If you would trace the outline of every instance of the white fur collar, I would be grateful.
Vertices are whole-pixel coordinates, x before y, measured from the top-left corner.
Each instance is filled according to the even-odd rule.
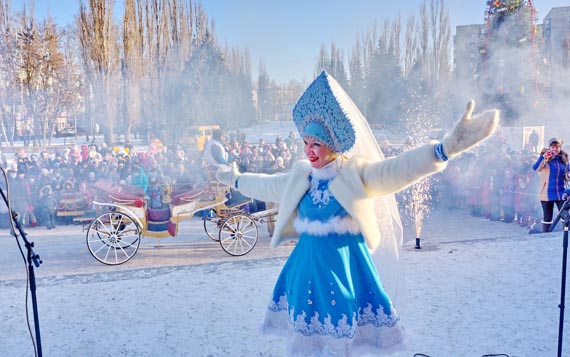
[[[334,160],[321,168],[311,168],[311,176],[316,179],[322,180],[323,179],[329,179],[329,180],[337,176],[336,160]]]

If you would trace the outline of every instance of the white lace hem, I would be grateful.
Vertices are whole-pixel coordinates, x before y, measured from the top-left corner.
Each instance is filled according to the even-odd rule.
[[[288,354],[291,356],[358,356],[364,354],[368,354],[378,356],[391,353],[403,347],[404,328],[399,324],[390,327],[384,326],[379,327],[369,324],[357,327],[356,332],[353,338],[339,338],[328,335],[321,335],[317,334],[309,335],[305,335],[299,332],[294,332],[292,327],[287,322],[286,311],[280,311],[276,312],[269,310],[267,314],[261,330],[264,333],[284,336],[286,339]]]
[[[390,353],[401,348],[403,344],[404,329],[398,322],[400,318],[385,315],[380,308],[379,314],[373,314],[370,306],[362,311],[358,317],[354,316],[352,326],[347,324],[347,319],[340,320],[336,327],[330,323],[330,319],[326,319],[324,324],[318,320],[318,313],[311,319],[309,325],[305,322],[303,314],[295,319],[287,313],[287,309],[280,309],[285,302],[283,298],[279,303],[270,305],[261,329],[263,333],[273,334],[285,336],[288,342],[289,354],[295,356],[349,356],[370,353],[374,355],[381,355],[381,353]],[[393,309],[393,316],[397,315]]]

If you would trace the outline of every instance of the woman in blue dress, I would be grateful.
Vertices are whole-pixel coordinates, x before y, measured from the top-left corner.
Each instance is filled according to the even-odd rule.
[[[299,240],[278,277],[262,328],[268,332],[290,336],[289,351],[291,355],[308,356],[347,356],[368,353],[379,354],[396,348],[403,342],[403,328],[393,300],[399,293],[398,257],[402,239],[401,226],[393,194],[424,177],[445,169],[448,159],[454,157],[490,136],[497,127],[499,116],[497,111],[489,111],[471,119],[474,103],[470,101],[464,116],[441,142],[434,141],[385,161],[365,119],[347,94],[329,74],[322,72],[300,98],[293,110],[293,119],[305,144],[304,151],[308,159],[296,162],[288,173],[270,175],[239,173],[235,165],[229,170],[216,173],[219,180],[246,195],[263,201],[279,203],[279,212],[271,243],[275,247],[288,240]]]

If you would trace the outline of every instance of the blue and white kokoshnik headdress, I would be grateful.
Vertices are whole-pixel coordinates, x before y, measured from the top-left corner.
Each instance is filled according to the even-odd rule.
[[[350,150],[354,146],[356,138],[355,132],[351,118],[351,113],[356,107],[348,95],[336,80],[326,72],[324,70],[309,86],[297,102],[293,110],[293,119],[301,137],[310,136],[315,138],[321,141],[336,153],[344,153]]]

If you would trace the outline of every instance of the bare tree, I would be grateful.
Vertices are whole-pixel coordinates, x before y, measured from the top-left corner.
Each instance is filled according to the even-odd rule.
[[[262,122],[271,119],[269,114],[273,111],[272,104],[271,95],[272,87],[274,87],[274,83],[270,78],[267,71],[265,63],[261,59],[258,66],[257,91],[257,102],[258,120]]]
[[[0,133],[7,138],[21,132],[23,122],[16,114],[20,113],[29,123],[35,133],[45,141],[53,131],[58,115],[64,112],[74,118],[84,113],[89,129],[100,128],[107,144],[114,145],[114,128],[118,127],[128,140],[134,127],[162,134],[164,139],[175,139],[180,127],[197,122],[237,123],[236,118],[246,117],[253,121],[251,69],[249,52],[231,48],[221,49],[216,40],[214,22],[209,20],[201,3],[194,0],[124,0],[122,29],[113,20],[114,0],[81,0],[73,31],[77,42],[78,54],[72,52],[74,37],[57,28],[51,20],[38,25],[26,11],[19,26],[10,13],[10,0],[0,0]],[[74,56],[79,59],[81,71],[75,67]]]
[[[446,77],[451,73],[450,54],[450,25],[449,16],[443,0],[430,0],[430,17],[431,39],[432,48],[431,75],[434,79],[438,79],[442,77]]]
[[[180,76],[185,70],[193,50],[198,46],[206,41],[214,42],[214,28],[208,26],[209,21],[203,6],[192,1],[170,0],[138,0],[141,11],[140,19],[145,36],[142,42],[144,63],[144,84],[142,94],[142,116],[154,133],[163,133],[171,139],[175,139],[177,133],[176,129],[185,124],[190,124],[192,119],[186,116],[184,106],[185,101],[181,100],[180,85],[183,80]],[[194,80],[193,77],[185,80]]]
[[[351,56],[349,60],[349,67],[350,83],[349,90],[353,99],[354,99],[359,108],[365,108],[364,104],[365,92],[365,78],[364,74],[363,53],[361,44],[359,39],[357,39],[356,43],[351,52]]]
[[[142,42],[144,39],[144,34],[139,18],[139,12],[134,0],[125,0],[124,6],[123,27],[123,45],[122,68],[123,92],[123,116],[125,131],[125,141],[129,140],[133,125],[139,125],[140,121],[140,83],[139,79],[143,77],[143,63]]]
[[[33,136],[33,145],[46,145],[50,139],[57,119],[60,114],[72,108],[74,103],[78,100],[74,95],[77,91],[77,71],[74,67],[72,58],[64,54],[62,46],[63,31],[59,30],[52,18],[48,17],[39,24],[26,10],[21,14],[20,28],[18,35],[17,47],[19,54],[19,80],[21,91],[22,105],[20,110],[25,138],[25,144],[29,144],[30,136]]]
[[[369,31],[364,35],[362,43],[363,43],[363,62],[364,68],[369,68],[372,61],[373,54],[376,50],[376,47],[379,40],[378,28],[378,24],[375,22]]]
[[[321,43],[319,54],[316,61],[314,73],[314,76],[318,75],[322,70],[327,68],[327,67],[330,62],[330,57],[327,49],[324,43]]]
[[[84,117],[85,99],[82,95],[85,91],[85,82],[81,63],[79,63],[80,55],[78,40],[74,26],[71,24],[61,31],[58,30],[59,39],[58,43],[62,56],[61,65],[58,71],[53,76],[58,80],[55,81],[54,92],[55,97],[48,106],[48,113],[53,121],[50,121],[47,127],[51,145],[51,135],[54,131],[55,119],[62,110],[65,110],[69,118],[74,118],[74,125],[78,124],[77,118],[80,117],[80,121],[84,125],[89,124]],[[88,137],[93,132],[93,128],[87,125],[85,129]]]
[[[449,79],[449,75],[451,71],[451,34],[449,16],[443,0],[430,0],[430,7],[428,12],[426,1],[423,0],[420,6],[420,25],[419,30],[419,56],[418,60],[423,70],[424,78],[429,79],[428,87],[434,87],[441,76],[444,79]]]
[[[344,57],[342,52],[333,41],[330,46],[330,55],[324,44],[322,44],[315,68],[316,76],[320,71],[325,70],[329,73],[336,78],[343,87],[348,88],[348,77],[345,69],[344,62]]]
[[[40,104],[38,108],[36,125],[34,128],[34,146],[38,135],[41,139],[41,144],[45,145],[50,142],[56,121],[60,113],[64,112],[69,116],[77,114],[72,109],[77,100],[74,94],[78,90],[77,71],[74,66],[73,61],[68,51],[67,56],[62,50],[61,44],[63,33],[59,30],[51,17],[49,17],[40,25],[41,41],[43,44],[40,63],[41,72],[39,82],[40,90],[39,94]]]
[[[404,77],[407,78],[410,73],[417,62],[418,58],[418,38],[416,28],[416,16],[410,16],[406,24],[406,30],[404,44],[405,44],[403,58],[403,69]]]
[[[16,87],[19,83],[18,79],[18,63],[17,36],[13,26],[14,19],[11,10],[11,0],[0,0],[0,126],[1,134],[8,144],[13,145],[13,138],[16,125],[15,118],[16,99],[15,94],[17,92]]]
[[[17,48],[20,55],[19,68],[19,78],[21,85],[21,89],[20,93],[22,106],[20,112],[22,118],[20,131],[26,146],[30,144],[30,139],[36,128],[39,113],[42,111],[40,94],[41,96],[43,75],[42,70],[42,62],[44,59],[44,43],[34,17],[33,18],[33,6],[30,13],[25,7],[20,18],[20,27],[18,34]]]
[[[401,50],[400,46],[401,32],[401,19],[399,14],[392,23],[390,37],[390,46],[389,51],[392,52],[399,62],[401,61]]]
[[[428,79],[430,72],[429,39],[430,28],[430,24],[428,16],[426,4],[425,0],[422,0],[422,2],[420,5],[420,25],[418,29],[419,35],[418,34],[419,42],[419,51],[418,62],[422,69],[423,77]]]
[[[116,110],[118,93],[117,82],[119,84],[120,64],[117,26],[113,22],[113,0],[89,0],[88,4],[81,0],[79,14],[76,19],[83,66],[86,79],[89,83],[89,91],[84,94],[92,98],[93,107],[88,111],[102,129],[106,144],[114,145],[113,129],[117,114]]]

